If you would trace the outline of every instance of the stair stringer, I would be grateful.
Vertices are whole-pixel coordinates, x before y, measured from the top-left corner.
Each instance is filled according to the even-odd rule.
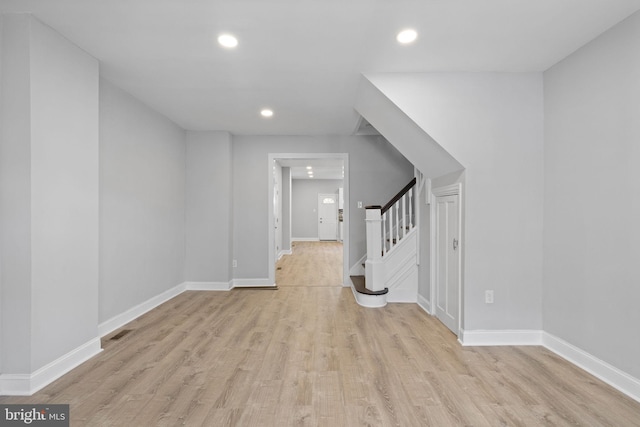
[[[381,259],[384,266],[381,270],[384,277],[384,286],[389,289],[387,296],[387,302],[417,303],[418,283],[417,246],[418,242],[417,237],[417,228],[414,228],[400,240],[398,244]]]

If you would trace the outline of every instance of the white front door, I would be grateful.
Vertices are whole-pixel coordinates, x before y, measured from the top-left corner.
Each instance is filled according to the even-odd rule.
[[[459,226],[460,222],[459,195],[436,196],[436,222],[435,226],[436,252],[436,270],[435,274],[436,284],[436,316],[451,330],[458,336],[459,330],[459,307],[460,285],[460,267],[461,253],[459,245],[460,239]]]
[[[338,208],[338,198],[336,194],[322,194],[318,193],[318,236],[319,240],[337,240]]]

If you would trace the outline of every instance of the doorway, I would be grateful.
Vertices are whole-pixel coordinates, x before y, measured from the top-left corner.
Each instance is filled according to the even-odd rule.
[[[334,241],[338,240],[338,194],[326,194],[318,193],[318,239],[321,241]]]
[[[306,165],[338,164],[342,181],[344,208],[340,228],[343,232],[342,245],[342,262],[340,276],[342,286],[349,286],[350,281],[349,276],[349,172],[348,153],[269,153],[268,158],[269,165],[268,188],[268,200],[273,201],[277,193],[274,185],[273,174],[277,172],[278,167],[291,168],[302,166],[306,169]],[[269,241],[268,245],[269,251],[268,261],[269,271],[269,281],[276,286],[276,263],[278,259],[276,248],[278,228],[286,230],[286,209],[282,213],[281,222],[276,224],[276,209],[269,208],[268,213],[268,235]],[[287,194],[280,189],[279,194],[281,199]],[[286,248],[287,242],[284,238],[281,245]],[[332,240],[337,240],[337,231]],[[338,198],[335,194],[331,196]],[[317,209],[317,204],[313,210]]]
[[[461,324],[461,242],[461,205],[460,200],[461,186],[457,184],[450,186],[444,187],[433,190],[434,200],[432,204],[433,210],[432,234],[434,242],[433,264],[434,268],[434,282],[432,300],[435,304],[434,315],[455,334],[459,335]]]

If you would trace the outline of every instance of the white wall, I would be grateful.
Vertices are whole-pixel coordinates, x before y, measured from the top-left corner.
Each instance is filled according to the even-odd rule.
[[[3,17],[2,76],[2,221],[2,325],[2,373],[30,374],[86,344],[94,352],[99,350],[98,325],[98,62],[45,25],[27,15],[7,15]],[[29,390],[32,385],[27,381],[22,390]]]
[[[2,364],[0,373],[31,373],[31,341],[30,336],[31,318],[31,201],[30,97],[29,18],[25,15],[0,15],[2,19],[0,106],[0,241],[2,245],[0,253],[0,270],[2,334],[0,345]]]
[[[189,282],[205,282],[228,283],[231,279],[232,227],[232,159],[231,136],[228,132],[196,132],[188,131],[187,135],[186,150],[186,249],[185,280]]]
[[[98,226],[99,222],[98,169],[98,61],[37,20],[31,19],[31,122],[32,278],[32,366],[37,369],[98,336]]]
[[[358,209],[356,204],[359,199],[365,204],[377,204],[390,198],[413,178],[413,166],[387,142],[381,137],[360,136],[356,137],[340,136],[311,137],[307,136],[235,136],[233,140],[234,222],[234,258],[239,261],[234,273],[234,278],[249,279],[256,278],[263,279],[268,278],[268,210],[270,205],[267,199],[270,182],[266,182],[269,153],[348,153],[350,165],[350,242],[349,257],[350,265],[358,261],[366,252],[364,209]]]
[[[183,282],[185,262],[185,169],[186,161],[185,132],[176,125],[109,82],[101,78],[100,83],[100,317],[101,323]]]
[[[4,192],[5,190],[1,183],[3,179],[2,169],[4,165],[2,162],[4,147],[2,142],[3,138],[2,132],[3,126],[3,117],[2,111],[5,107],[0,100],[0,217],[2,219],[4,212]],[[4,251],[5,243],[2,237],[4,230],[2,220],[0,220],[0,311],[2,311],[3,306],[2,289],[3,267],[3,258],[2,254]],[[3,95],[3,39],[4,41],[3,28],[4,18],[2,14],[0,14],[0,99],[2,99]],[[0,313],[0,346],[3,342],[3,317]],[[3,352],[0,348],[0,372],[2,372],[2,362]]]
[[[640,272],[637,267],[640,256],[640,228],[637,223],[640,216],[640,123],[637,116],[640,109],[640,58],[638,54],[640,35],[640,14],[637,13],[544,73],[545,121],[544,275],[543,302],[544,330],[640,379],[640,340],[638,330],[640,323]]]
[[[543,96],[541,73],[503,74],[482,73],[472,74],[445,73],[411,74],[394,73],[367,76],[371,83],[462,165],[466,168],[464,201],[466,206],[465,241],[464,330],[541,329],[542,246],[543,156]],[[495,291],[495,304],[484,304],[484,292],[487,288]],[[429,169],[420,167],[422,159],[411,159],[425,174],[430,175]]]
[[[293,239],[318,239],[318,193],[333,194],[338,194],[338,190],[342,185],[343,180],[317,179],[294,179],[292,186],[292,229]]]

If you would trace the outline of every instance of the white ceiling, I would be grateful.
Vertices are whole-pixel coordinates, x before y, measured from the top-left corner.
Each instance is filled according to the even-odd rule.
[[[284,167],[289,167],[291,170],[291,175],[292,179],[311,179],[308,173],[310,166],[313,173],[313,179],[331,179],[342,180],[344,177],[344,171],[343,167],[344,163],[342,159],[324,158],[320,159],[316,158],[310,158],[308,159],[277,159],[278,163]]]
[[[639,0],[228,0],[0,0],[0,12],[30,12],[101,61],[101,74],[188,130],[226,130],[236,134],[281,134],[285,135],[352,134],[359,123],[353,106],[361,73],[379,72],[478,71],[543,71],[640,8]],[[404,27],[414,27],[419,33],[418,41],[409,46],[398,46],[395,34]],[[233,32],[241,42],[235,50],[223,50],[215,41],[220,32]],[[276,115],[267,120],[260,117],[259,110],[266,106],[272,108]]]

